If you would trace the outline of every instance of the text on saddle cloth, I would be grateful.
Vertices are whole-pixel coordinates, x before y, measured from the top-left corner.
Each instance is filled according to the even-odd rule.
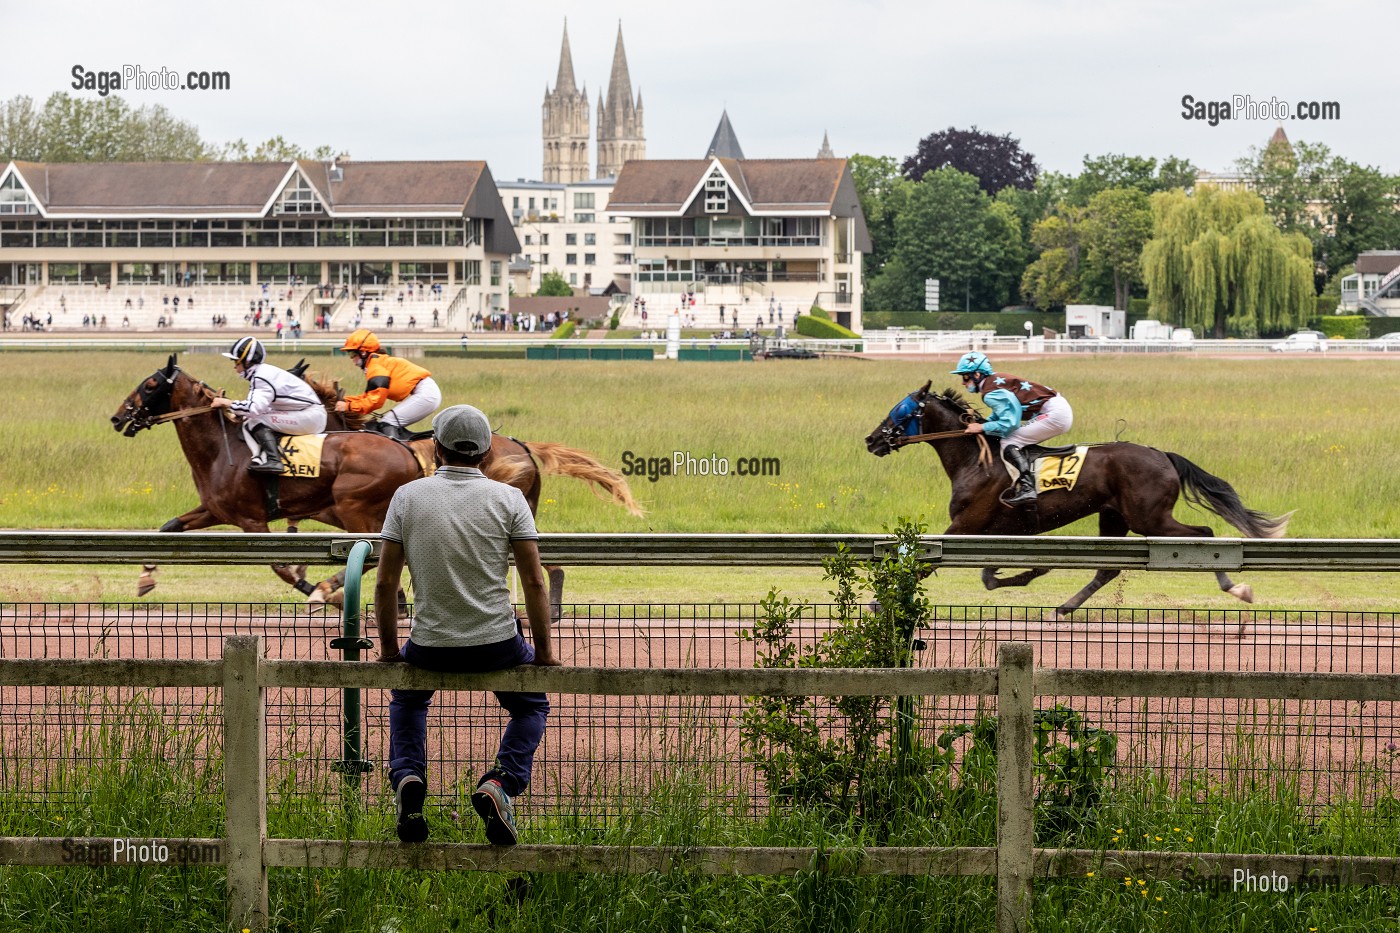
[[[278,437],[278,446],[282,456],[283,466],[282,476],[315,478],[320,476],[321,457],[325,434],[313,435],[284,435]]]
[[[1073,453],[1062,455],[1049,455],[1036,458],[1031,465],[1037,479],[1037,492],[1043,493],[1055,490],[1070,491],[1075,487],[1089,449],[1087,445],[1075,446]],[[1005,464],[1012,482],[1018,478],[1019,472],[1009,464]]]

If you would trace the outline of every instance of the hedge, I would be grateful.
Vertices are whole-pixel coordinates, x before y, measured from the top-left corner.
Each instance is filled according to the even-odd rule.
[[[814,313],[803,315],[797,318],[796,325],[796,331],[799,335],[824,339],[859,339],[859,335],[840,325],[817,315],[814,308]]]
[[[555,329],[551,336],[551,339],[566,339],[573,336],[577,328],[576,321],[570,320]]]
[[[1372,336],[1372,329],[1369,324],[1377,319],[1368,318],[1360,315],[1348,316],[1327,315],[1313,321],[1310,325],[1323,332],[1329,338],[1362,339]]]

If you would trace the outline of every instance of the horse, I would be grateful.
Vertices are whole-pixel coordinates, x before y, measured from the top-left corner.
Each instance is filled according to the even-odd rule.
[[[1073,488],[1042,491],[1035,501],[1017,509],[1003,505],[999,498],[1012,484],[1008,471],[1000,466],[999,439],[962,433],[967,424],[985,419],[952,388],[933,395],[930,381],[901,401],[865,440],[867,451],[880,458],[912,442],[927,442],[936,452],[952,486],[946,535],[1034,535],[1098,514],[1100,536],[1117,538],[1132,532],[1148,536],[1213,537],[1210,526],[1182,524],[1172,516],[1178,498],[1212,511],[1248,537],[1277,538],[1283,536],[1292,513],[1273,517],[1246,507],[1231,485],[1179,455],[1128,442],[1090,445]],[[1064,620],[1097,591],[1120,574],[1122,569],[1101,569],[1088,584],[1055,611],[1053,620]],[[998,576],[998,568],[983,568],[981,578],[986,589],[1025,585],[1049,572],[1048,568],[1032,569],[1007,577]],[[1254,599],[1250,584],[1234,584],[1225,572],[1215,573],[1221,590],[1249,604]],[[990,451],[979,451],[982,442],[992,446]]]
[[[228,523],[248,532],[267,532],[273,519],[286,518],[291,526],[308,518],[358,534],[378,533],[393,494],[401,485],[423,476],[432,458],[430,439],[415,441],[416,448],[371,431],[342,431],[325,434],[319,477],[276,476],[275,506],[266,479],[246,471],[250,457],[238,431],[230,428],[230,418],[208,405],[220,392],[180,370],[174,353],[164,367],[140,382],[111,417],[113,428],[129,438],[164,421],[173,421],[200,498],[199,506],[165,523],[160,532],[182,532]],[[493,434],[491,449],[481,468],[486,475],[520,489],[533,514],[538,507],[542,472],[581,478],[634,514],[643,514],[624,479],[583,451],[552,443],[525,444],[515,439]],[[274,564],[278,576],[308,596],[312,604],[330,602],[344,580],[341,572],[312,587],[296,569]],[[551,604],[557,610],[562,601],[563,571],[550,569]],[[137,593],[144,595],[154,587],[154,564],[145,565]]]

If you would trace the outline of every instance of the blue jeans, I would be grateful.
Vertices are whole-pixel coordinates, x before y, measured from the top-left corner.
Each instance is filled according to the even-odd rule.
[[[482,779],[497,778],[509,796],[518,796],[530,782],[534,756],[542,737],[550,708],[546,695],[542,693],[494,692],[497,701],[511,718],[502,736],[494,765]],[[414,774],[426,781],[427,712],[436,691],[402,690],[391,690],[389,709],[389,776],[393,787],[406,775]],[[402,650],[403,658],[412,666],[437,672],[482,673],[505,669],[533,662],[534,649],[518,634],[508,640],[492,644],[464,647],[426,647],[406,641]]]

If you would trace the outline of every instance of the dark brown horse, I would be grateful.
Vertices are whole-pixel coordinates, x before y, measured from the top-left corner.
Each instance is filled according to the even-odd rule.
[[[1004,506],[998,497],[1012,484],[1008,473],[1001,465],[997,438],[986,438],[992,449],[991,463],[979,455],[979,434],[961,434],[924,441],[934,448],[952,484],[947,535],[1034,535],[1098,514],[1100,536],[1117,537],[1133,532],[1146,536],[1212,537],[1210,526],[1182,524],[1171,514],[1179,498],[1214,512],[1248,537],[1282,537],[1290,516],[1274,517],[1246,508],[1231,485],[1176,454],[1123,441],[1093,446],[1088,451],[1073,489],[1042,492],[1033,505],[1017,508]],[[865,440],[868,451],[882,457],[898,450],[910,435],[960,432],[969,422],[985,420],[953,390],[931,395],[929,381],[901,402]],[[1056,611],[1056,619],[1065,617],[1122,571],[1106,568]],[[1009,577],[998,577],[996,567],[982,570],[982,581],[989,591],[1004,586],[1025,586],[1049,569],[1031,569]],[[1234,584],[1224,572],[1215,573],[1221,589],[1248,603],[1254,600],[1249,584]]]
[[[130,437],[165,420],[173,421],[201,500],[199,506],[165,523],[160,531],[178,533],[227,523],[248,532],[268,532],[269,522],[280,517],[294,524],[310,518],[353,533],[379,532],[394,490],[423,474],[423,465],[410,447],[375,432],[345,431],[326,434],[319,477],[278,476],[275,513],[271,511],[266,479],[246,470],[250,457],[237,427],[221,412],[209,409],[209,402],[220,393],[182,371],[172,353],[166,366],[140,382],[111,418],[114,429]],[[624,479],[581,451],[552,443],[526,444],[494,434],[491,452],[481,468],[488,476],[521,489],[533,513],[538,506],[541,471],[573,476],[594,484],[604,494],[636,514],[642,514]],[[328,601],[344,578],[339,574],[313,588],[298,571],[285,565],[273,566],[279,576],[319,602]],[[146,565],[140,590],[144,596],[154,585],[154,565]],[[563,574],[551,573],[551,598],[558,606]],[[432,463],[431,440],[415,442],[426,463]]]

